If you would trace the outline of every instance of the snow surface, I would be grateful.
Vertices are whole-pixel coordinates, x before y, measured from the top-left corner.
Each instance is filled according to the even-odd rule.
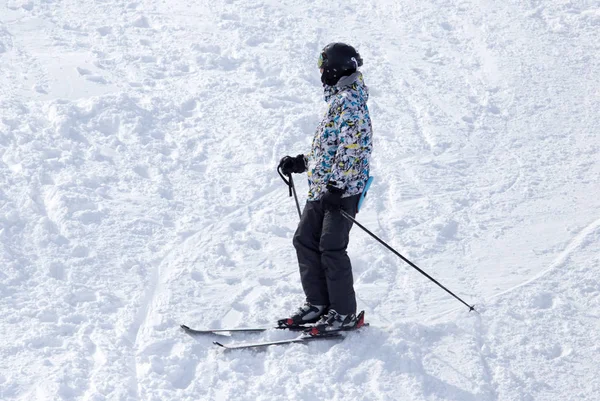
[[[597,0],[551,1],[265,0],[170,1],[135,0],[3,0],[0,9],[0,400],[464,400],[600,400],[600,161],[600,4]],[[319,50],[330,41],[348,41],[362,53],[375,134],[372,174],[377,178],[358,220],[480,311],[476,315],[354,227],[350,247],[359,305],[373,326],[338,343],[325,342],[226,352],[211,345],[214,337],[191,338],[177,328],[182,322],[192,327],[268,326],[300,305],[303,299],[291,239],[297,223],[295,205],[274,169],[281,156],[305,152],[324,109],[316,60]],[[239,334],[225,342],[289,338],[293,333]],[[295,179],[301,199],[306,195],[305,179]]]

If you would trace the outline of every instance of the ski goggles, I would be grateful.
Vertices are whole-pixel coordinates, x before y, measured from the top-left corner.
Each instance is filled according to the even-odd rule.
[[[319,56],[317,64],[319,69],[323,68],[323,67],[325,60],[324,55],[322,52]]]

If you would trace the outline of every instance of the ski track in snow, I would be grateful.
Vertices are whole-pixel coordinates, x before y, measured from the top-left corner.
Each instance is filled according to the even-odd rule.
[[[598,392],[600,265],[599,133],[600,86],[597,32],[600,25],[600,5],[593,2],[462,2],[257,1],[67,1],[9,0],[0,6],[0,275],[0,400],[404,400],[510,400],[595,399]],[[324,111],[315,59],[322,46],[337,40],[354,44],[363,55],[375,136],[372,174],[377,178],[358,220],[468,302],[476,304],[478,315],[469,311],[355,227],[350,243],[358,301],[372,325],[342,341],[225,352],[212,346],[213,336],[191,338],[178,329],[181,322],[193,327],[268,326],[303,301],[291,239],[298,221],[295,206],[274,169],[280,156],[307,152],[314,129]],[[290,338],[291,332],[236,335],[225,341]],[[301,202],[307,190],[304,178],[295,179]]]

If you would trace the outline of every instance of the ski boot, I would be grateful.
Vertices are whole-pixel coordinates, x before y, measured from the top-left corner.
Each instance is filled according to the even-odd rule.
[[[357,317],[355,314],[341,315],[331,308],[327,314],[322,316],[320,320],[311,328],[305,331],[312,336],[319,336],[341,331],[345,331],[354,330],[364,326],[364,311],[361,311]]]
[[[316,323],[325,313],[327,309],[325,305],[313,305],[308,302],[301,306],[290,318],[278,320],[278,328],[287,329],[305,329],[308,324]]]

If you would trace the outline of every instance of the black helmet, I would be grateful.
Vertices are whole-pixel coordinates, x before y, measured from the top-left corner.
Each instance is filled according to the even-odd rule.
[[[358,52],[352,46],[342,43],[329,43],[322,51],[319,57],[318,66],[322,71],[321,81],[325,84],[332,86],[336,84],[341,77],[350,75],[356,71],[358,67],[363,66],[363,61]]]

